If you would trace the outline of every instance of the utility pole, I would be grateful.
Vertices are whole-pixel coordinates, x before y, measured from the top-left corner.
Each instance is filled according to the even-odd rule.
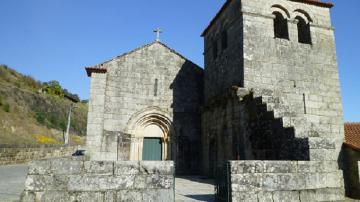
[[[77,107],[73,105],[75,104],[71,104],[68,117],[68,121],[66,133],[64,139],[64,143],[65,145],[69,145],[69,133],[71,121],[71,118],[72,110]]]

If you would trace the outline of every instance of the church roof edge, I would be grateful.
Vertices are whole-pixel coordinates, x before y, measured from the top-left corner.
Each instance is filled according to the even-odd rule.
[[[87,73],[88,76],[91,77],[91,73],[106,73],[107,71],[107,70],[103,65],[106,63],[126,56],[137,51],[155,44],[159,44],[166,48],[171,52],[177,55],[187,61],[190,62],[195,65],[200,69],[202,69],[202,68],[179,53],[175,50],[171,48],[165,44],[159,41],[156,41],[149,43],[134,49],[128,52],[126,52],[122,54],[104,62],[99,64],[92,67],[85,67],[85,69]]]
[[[221,16],[223,13],[227,8],[233,0],[226,0],[226,1],[219,11],[215,16],[210,22],[209,24],[202,33],[201,36],[202,37],[203,37],[209,32],[211,28]],[[333,3],[323,2],[322,2],[319,0],[289,0],[291,1],[313,5],[327,8],[331,8],[335,5]]]

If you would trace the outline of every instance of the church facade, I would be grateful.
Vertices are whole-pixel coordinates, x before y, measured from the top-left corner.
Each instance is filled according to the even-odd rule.
[[[311,0],[228,0],[203,33],[205,65],[204,70],[158,40],[98,65],[86,68],[91,84],[88,121],[87,147],[93,160],[174,160],[177,174],[202,174],[213,176],[220,165],[229,160],[273,160],[337,162],[344,136],[340,87],[335,47],[334,30],[330,21],[330,10],[332,4]],[[337,163],[333,163],[334,169],[338,170]]]
[[[201,119],[200,108],[202,104],[203,69],[199,67],[159,41],[155,41],[97,66],[87,68],[87,72],[91,79],[91,86],[88,119],[87,148],[93,160],[174,160],[176,164],[177,174],[184,174],[199,173],[200,161],[200,150]]]

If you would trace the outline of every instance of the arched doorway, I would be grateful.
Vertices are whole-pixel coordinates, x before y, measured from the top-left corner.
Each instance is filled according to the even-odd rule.
[[[130,120],[128,124],[128,128],[127,132],[131,135],[130,159],[135,161],[140,160],[171,160],[171,137],[174,133],[171,120],[169,116],[158,108],[148,108],[134,115]]]

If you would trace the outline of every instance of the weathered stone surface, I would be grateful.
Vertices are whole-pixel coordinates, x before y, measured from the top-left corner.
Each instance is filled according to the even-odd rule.
[[[298,190],[305,189],[305,185],[306,186],[304,177],[305,176],[294,173],[288,174],[290,173],[286,173],[280,174],[264,174],[263,181],[263,190],[267,191],[286,190]]]
[[[82,173],[84,169],[84,165],[83,161],[78,160],[66,159],[54,159],[56,160],[51,160],[51,167],[52,173],[57,174],[67,174],[65,175],[74,174],[80,174]]]
[[[257,194],[258,198],[258,202],[273,202],[273,194],[270,192],[258,192]]]
[[[156,202],[170,202],[175,200],[174,197],[174,190],[172,189],[168,190],[162,189],[158,189],[160,190],[148,190],[147,192],[143,192],[143,201]]]
[[[103,202],[108,201],[104,199],[104,194],[100,192],[82,192],[80,193],[75,193],[71,194],[70,199],[71,201],[82,202]]]
[[[117,175],[134,175],[139,174],[140,171],[139,166],[139,162],[137,161],[122,161],[120,162],[115,162],[114,165],[114,174]]]
[[[275,191],[273,195],[273,201],[276,202],[300,202],[299,192],[297,191]]]
[[[30,175],[34,174],[34,175],[38,174],[42,175],[51,173],[50,172],[50,169],[51,165],[50,161],[42,160],[44,161],[33,161],[28,164],[29,166],[29,173]]]
[[[148,175],[150,176],[146,176],[146,181],[145,181],[147,189],[148,188],[165,189],[169,189],[173,187],[174,187],[174,180],[173,176],[167,175]]]
[[[36,192],[36,198],[35,202],[39,201],[44,202],[69,202],[70,200],[70,196],[68,192],[64,191],[47,191],[45,192]]]
[[[25,191],[21,194],[20,201],[25,202],[35,202],[35,194],[31,192]]]
[[[142,192],[137,190],[122,190],[117,192],[117,201],[120,202],[128,202],[144,201],[143,199]]]
[[[174,173],[174,166],[172,162],[160,161],[143,161],[141,162],[140,163],[140,172],[144,174],[160,174],[165,175],[169,174]]]
[[[265,161],[264,164],[264,172],[267,173],[296,173],[297,171],[297,162],[293,161]]]
[[[92,173],[108,175],[112,175],[114,171],[114,164],[113,162],[109,162],[93,161],[88,161],[84,162],[84,165],[86,173]]]
[[[136,177],[132,175],[112,176],[104,176],[88,175],[84,175],[82,176],[72,176],[69,180],[68,190],[71,191],[102,191],[113,190],[132,189],[134,185],[135,178]]]
[[[26,163],[37,160],[53,158],[66,157],[70,157],[75,150],[78,149],[78,146],[70,146],[66,147],[58,146],[52,146],[50,147],[38,147],[30,148],[32,147],[26,148],[15,148],[11,147],[7,148],[2,148],[0,152],[0,165],[6,165]],[[35,169],[40,169],[40,167],[39,167]],[[38,171],[33,171],[36,172]]]
[[[117,198],[116,200],[117,195],[116,191],[107,191],[106,193],[105,191],[104,198],[104,202],[117,202]]]
[[[256,193],[252,192],[233,192],[232,195],[232,201],[245,202],[258,202],[258,201]]]
[[[63,159],[49,160],[36,165],[34,161],[31,171],[33,174],[28,174],[25,185],[25,190],[22,195],[21,201],[27,201],[31,202],[40,201],[67,201],[71,202],[90,201],[98,202],[133,201],[143,201],[144,198],[149,201],[173,201],[174,197],[174,175],[173,162],[162,162],[158,164],[150,163],[144,163],[143,171],[140,173],[140,162],[101,162],[87,161],[81,158],[75,158],[73,159]],[[64,171],[65,168],[73,169],[67,175]],[[56,169],[49,165],[59,166]],[[73,168],[81,168],[77,172]],[[115,163],[115,173],[112,171]]]

